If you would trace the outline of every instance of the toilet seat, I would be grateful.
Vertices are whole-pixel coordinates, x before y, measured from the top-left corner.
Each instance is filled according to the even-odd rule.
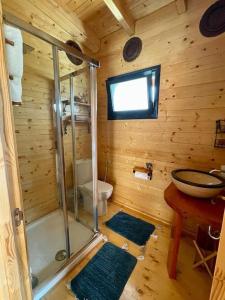
[[[111,197],[113,190],[113,186],[110,184],[99,180],[97,181],[98,187],[98,193],[97,197],[98,205],[98,216],[106,215],[107,211],[107,200]],[[84,209],[90,213],[93,213],[93,180],[82,185],[79,185],[80,191],[83,198]]]
[[[106,215],[107,211],[107,202],[112,195],[113,191],[113,186],[106,182],[100,181],[102,180],[97,180],[97,184],[98,194],[94,198],[93,191],[93,182],[92,163],[91,159],[76,160],[76,182],[78,190],[77,197],[80,207],[90,214],[96,213],[96,205],[97,203],[98,216]]]
[[[110,184],[99,180],[97,182],[98,188],[98,192],[99,194],[112,192],[113,188],[114,187]],[[82,187],[84,187],[88,190],[92,192],[93,190],[93,183],[91,180],[90,182],[83,184]]]

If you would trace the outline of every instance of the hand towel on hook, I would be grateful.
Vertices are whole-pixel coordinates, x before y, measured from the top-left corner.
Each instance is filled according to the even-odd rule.
[[[21,82],[23,74],[23,40],[21,31],[18,29],[9,25],[4,24],[4,30],[5,38],[10,41],[14,43],[12,44],[6,43],[6,63],[10,77],[9,84],[11,100],[14,102],[19,103],[22,101],[22,82]]]

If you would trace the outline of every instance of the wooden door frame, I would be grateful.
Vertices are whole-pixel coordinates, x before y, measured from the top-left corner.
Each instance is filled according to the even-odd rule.
[[[13,212],[16,207],[17,207],[23,210],[22,197],[19,178],[17,152],[15,140],[13,119],[12,112],[12,105],[9,94],[8,79],[8,74],[5,63],[5,41],[3,33],[3,21],[1,0],[0,1],[0,299],[9,300],[21,300],[28,300],[32,299],[32,291],[30,281],[30,277],[26,244],[24,223],[22,222],[20,226],[16,228],[14,223]]]
[[[219,247],[217,257],[215,270],[212,285],[210,297],[210,300],[212,300],[225,299],[225,215],[224,215],[222,228],[221,231]]]

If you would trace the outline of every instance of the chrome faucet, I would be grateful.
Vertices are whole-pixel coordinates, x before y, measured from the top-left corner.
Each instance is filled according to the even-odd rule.
[[[213,169],[208,172],[211,174],[215,172],[221,172],[221,170],[217,169]]]
[[[220,176],[224,178],[225,178],[225,170],[217,169],[213,169],[209,171],[210,174],[217,173],[219,173]]]
[[[225,179],[225,170],[223,169],[212,169],[212,170],[208,172],[211,174],[213,174],[215,172],[219,173],[220,176],[224,179]],[[225,196],[221,195],[217,196],[223,200],[225,200]]]
[[[215,172],[224,172],[225,174],[225,171],[217,169],[213,169],[208,172],[211,174]]]

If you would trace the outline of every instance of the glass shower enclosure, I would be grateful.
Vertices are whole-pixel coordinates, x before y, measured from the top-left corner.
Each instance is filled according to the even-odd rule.
[[[32,53],[24,54],[24,67],[23,94],[24,100],[20,107],[13,107],[19,159],[19,167],[26,225],[25,229],[32,287],[34,299],[39,299],[71,269],[100,239],[98,228],[97,203],[97,107],[96,67],[98,63],[79,52],[26,23],[10,15],[4,17],[7,23],[22,30],[24,41],[34,48]],[[38,66],[34,65],[35,54],[40,52],[39,46],[48,54],[47,67],[43,63]],[[82,66],[73,65],[68,58],[68,54],[82,60]],[[27,130],[26,122],[31,123],[28,127],[28,133],[22,135],[22,129]],[[87,191],[83,185],[89,182],[92,188]],[[35,173],[43,172],[43,176],[38,177]],[[26,119],[28,110],[32,118]],[[34,97],[29,96],[33,93],[35,93]]]

